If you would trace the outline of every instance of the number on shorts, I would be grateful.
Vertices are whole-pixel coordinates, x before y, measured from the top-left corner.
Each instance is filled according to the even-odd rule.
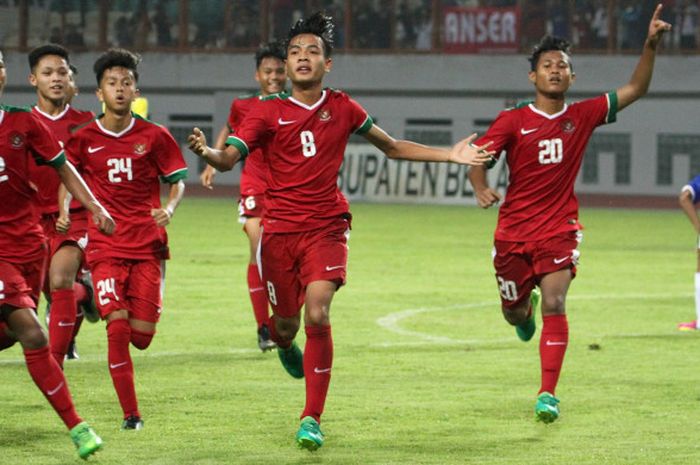
[[[301,136],[302,149],[304,157],[312,157],[316,155],[316,149],[314,136],[312,132],[307,130],[301,132],[300,136]]]
[[[274,286],[272,282],[268,281],[267,282],[267,286],[268,294],[270,302],[274,305],[277,305],[277,300]]]
[[[9,176],[7,174],[3,174],[6,168],[6,163],[4,159],[5,158],[0,157],[0,183],[4,182],[9,180]]]
[[[115,282],[114,278],[107,278],[97,282],[98,296],[98,300],[100,305],[104,305],[108,304],[111,300],[107,295],[108,293],[112,295],[117,302],[119,299],[115,292]]]
[[[498,275],[499,291],[501,296],[504,300],[513,301],[517,300],[518,296],[517,287],[514,281],[506,280],[499,276]]]
[[[0,299],[5,299],[4,288],[4,282],[0,280]]]
[[[108,172],[108,178],[111,183],[121,183],[123,179],[122,175],[126,175],[126,180],[130,182],[133,178],[132,169],[132,160],[129,158],[113,158],[107,160],[107,165],[111,168]]]

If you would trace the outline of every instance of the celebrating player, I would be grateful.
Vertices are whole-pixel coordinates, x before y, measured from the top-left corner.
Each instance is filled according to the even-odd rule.
[[[249,240],[250,256],[247,272],[247,283],[257,327],[258,345],[263,352],[275,348],[275,343],[270,339],[267,289],[261,281],[257,263],[257,252],[261,231],[261,219],[264,207],[264,194],[267,183],[267,168],[262,150],[257,149],[250,152],[241,171],[239,207],[239,219]],[[232,102],[227,125],[223,127],[218,136],[214,148],[223,149],[227,138],[243,120],[250,107],[263,97],[283,91],[287,78],[284,61],[285,53],[279,43],[261,44],[255,55],[256,65],[255,79],[261,89],[253,95],[235,99]],[[216,170],[208,164],[200,177],[203,185],[211,189]]]
[[[36,191],[29,174],[30,158],[36,157],[56,170],[60,179],[75,196],[92,214],[96,229],[107,235],[114,230],[114,222],[105,209],[99,204],[70,163],[66,161],[62,147],[46,126],[29,110],[0,105],[0,199],[0,268],[0,350],[9,347],[17,340],[21,344],[29,373],[37,386],[66,425],[80,456],[85,459],[102,447],[102,440],[77,414],[63,373],[55,358],[51,356],[46,334],[39,323],[35,311],[41,290],[46,260],[46,240],[41,226],[38,221],[39,215],[36,203]],[[3,57],[0,52],[0,94],[4,88],[6,77]]]
[[[49,290],[44,292],[51,305],[51,317],[49,323],[49,342],[52,354],[61,366],[67,353],[75,357],[73,340],[79,329],[83,318],[83,312],[78,305],[91,314],[94,322],[99,318],[93,305],[92,290],[89,279],[76,282],[83,262],[83,248],[86,242],[88,219],[87,211],[74,199],[68,205],[59,199],[60,179],[53,168],[43,165],[30,164],[32,182],[37,186],[41,221],[48,243],[49,262],[47,283]],[[62,144],[68,140],[71,130],[91,120],[94,116],[92,112],[80,111],[71,107],[68,102],[73,95],[73,86],[68,51],[60,45],[48,44],[33,49],[28,55],[30,71],[29,81],[36,89],[38,100],[32,110]]]
[[[540,298],[536,285],[541,289],[543,327],[540,340],[541,384],[535,408],[536,418],[548,424],[559,417],[558,399],[554,395],[568,341],[568,326],[565,310],[567,290],[576,272],[582,228],[578,219],[578,204],[573,188],[587,143],[594,129],[598,126],[615,121],[617,113],[644,95],[651,81],[657,46],[661,37],[671,26],[660,19],[662,6],[658,5],[653,15],[641,56],[629,82],[615,91],[573,104],[565,103],[565,94],[575,79],[569,52],[569,43],[563,39],[547,36],[535,47],[530,59],[531,67],[529,78],[535,88],[535,102],[502,112],[478,143],[492,142],[497,152],[506,151],[510,176],[506,199],[500,210],[494,245],[494,264],[501,297],[502,312],[507,322],[516,327],[517,335],[524,341],[531,340],[536,329],[534,313]],[[468,173],[479,205],[486,209],[500,201],[499,195],[488,186],[484,167],[475,167]]]
[[[190,149],[220,171],[231,169],[235,163],[259,147],[264,148],[269,169],[260,253],[262,278],[267,288],[273,311],[270,328],[271,338],[276,342],[281,362],[290,375],[306,380],[306,403],[295,440],[300,447],[314,451],[323,444],[324,437],[319,425],[330,381],[333,353],[329,312],[334,293],[346,282],[347,244],[351,217],[347,201],[338,188],[337,178],[348,139],[352,133],[360,134],[390,157],[408,160],[481,164],[489,158],[489,153],[482,147],[469,146],[475,134],[449,149],[440,149],[394,139],[373,123],[372,119],[362,107],[343,92],[322,88],[323,77],[332,68],[333,23],[330,17],[317,13],[307,19],[300,19],[288,33],[286,71],[292,82],[292,94],[277,94],[263,99],[250,109],[243,121],[228,138],[225,151],[208,147],[203,133],[196,127],[188,138]],[[304,355],[293,340],[300,326],[300,311],[305,304],[304,321],[307,339]]]
[[[695,320],[678,324],[678,330],[685,331],[694,331],[699,329],[698,325],[700,321],[700,219],[696,210],[696,206],[700,200],[700,176],[696,176],[686,185],[682,189],[679,196],[679,202],[680,206],[690,221],[698,235],[697,269],[695,275],[695,296],[696,318]]]
[[[134,372],[129,349],[130,343],[142,351],[151,344],[161,312],[164,262],[169,256],[165,226],[169,223],[184,192],[183,180],[187,175],[187,167],[177,144],[165,128],[134,115],[130,110],[132,102],[138,94],[137,83],[139,58],[131,52],[121,49],[112,49],[101,55],[93,65],[98,84],[97,96],[105,105],[105,112],[92,122],[76,131],[68,141],[67,150],[95,194],[113,213],[119,225],[114,235],[108,236],[90,226],[87,258],[96,292],[98,309],[107,323],[108,359],[110,374],[124,414],[123,429],[141,429],[143,425],[134,387]],[[159,176],[171,185],[166,207],[161,207]]]

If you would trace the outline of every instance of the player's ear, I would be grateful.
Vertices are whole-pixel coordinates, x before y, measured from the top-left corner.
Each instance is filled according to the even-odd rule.
[[[332,68],[333,62],[331,58],[326,58],[324,68],[325,66],[325,72],[328,73],[330,72]]]
[[[576,77],[576,73],[572,71],[571,74],[571,76],[570,81],[572,85],[575,81]]]
[[[529,71],[528,76],[530,82],[534,84],[536,81],[536,72],[534,71]]]
[[[138,88],[136,88],[134,94],[135,94],[135,98],[136,98],[140,97],[141,93],[140,95],[140,89]]]
[[[28,80],[30,84],[34,87],[38,86],[37,85],[37,81],[36,76],[32,73],[31,72],[28,76]]]
[[[97,90],[96,88],[95,94],[98,99],[100,102],[104,102],[104,98],[102,90],[99,87]]]

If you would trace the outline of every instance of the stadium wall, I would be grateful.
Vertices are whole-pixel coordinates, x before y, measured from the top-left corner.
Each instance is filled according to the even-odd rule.
[[[366,108],[382,127],[396,137],[411,137],[435,144],[454,142],[472,132],[483,132],[500,110],[516,101],[532,97],[532,88],[527,78],[528,64],[525,57],[512,55],[347,55],[335,55],[333,70],[326,80],[327,85],[347,91]],[[663,50],[657,60],[655,77],[648,96],[620,114],[616,123],[599,129],[590,143],[577,184],[577,191],[585,194],[671,196],[694,174],[700,173],[700,87],[700,56],[663,56]],[[150,102],[151,118],[169,127],[181,143],[191,127],[196,125],[215,132],[224,124],[231,98],[254,89],[253,80],[254,64],[250,55],[146,53],[140,69],[140,89]],[[383,201],[461,203],[473,201],[470,186],[463,182],[464,174],[446,166],[424,167],[419,164],[387,162],[376,149],[353,138],[340,181],[350,198]],[[569,96],[572,101],[612,90],[628,81],[638,57],[583,55],[574,57],[574,68],[578,76]],[[29,104],[35,98],[27,83],[26,55],[11,52],[5,56],[9,82],[2,102],[10,104]],[[95,84],[91,68],[97,53],[75,54],[73,61],[80,71],[78,81],[82,92],[76,100],[76,106],[99,111],[93,92]],[[189,182],[196,182],[199,161],[186,152],[191,171]],[[217,183],[237,184],[238,172],[220,174]],[[507,173],[498,165],[490,174],[502,187]]]

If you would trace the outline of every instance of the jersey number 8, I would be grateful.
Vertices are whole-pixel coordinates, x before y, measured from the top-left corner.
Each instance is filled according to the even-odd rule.
[[[302,150],[303,156],[309,158],[315,156],[317,152],[313,132],[306,130],[301,132],[300,136],[301,138]]]

